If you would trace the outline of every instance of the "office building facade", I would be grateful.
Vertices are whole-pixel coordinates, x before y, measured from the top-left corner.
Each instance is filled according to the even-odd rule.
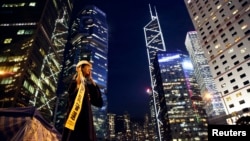
[[[186,48],[189,54],[192,63],[194,67],[194,73],[200,88],[201,92],[201,96],[203,100],[205,105],[204,106],[206,110],[208,117],[214,117],[222,115],[226,114],[225,113],[223,103],[217,90],[213,77],[212,77],[210,69],[208,65],[208,62],[200,45],[200,42],[196,31],[191,31],[187,33],[185,42]]]
[[[166,112],[161,121],[167,124],[167,128],[165,134],[169,134],[166,139],[175,141],[180,140],[207,140],[207,126],[208,124],[206,112],[203,108],[203,102],[201,97],[200,92],[199,86],[194,75],[193,66],[187,54],[176,52],[171,53],[169,52],[161,52],[157,54],[157,62],[155,65],[156,69],[158,65],[158,70],[155,72],[161,82],[163,92],[160,100],[161,110]]]
[[[186,0],[185,3],[194,26],[200,40],[201,46],[208,61],[209,66],[216,85],[221,98],[225,102],[226,115],[233,115],[233,117],[227,119],[228,124],[234,124],[239,117],[244,115],[244,111],[249,111],[250,95],[249,71],[250,63],[250,53],[249,49],[250,35],[250,7],[249,0]]]
[[[54,1],[46,0],[42,1],[38,0],[22,0],[18,1],[10,0],[2,0],[0,3],[1,6],[0,11],[0,28],[1,32],[0,39],[1,52],[0,57],[0,70],[1,74],[0,83],[0,87],[1,91],[0,98],[1,107],[7,108],[8,107],[22,107],[33,106],[37,108],[43,116],[46,119],[51,122],[53,114],[58,76],[60,69],[60,60],[58,56],[63,56],[58,54],[58,48],[63,48],[63,45],[56,45],[53,39],[58,40],[59,36],[54,36],[55,30],[56,20],[61,17],[59,13],[63,11],[63,3],[59,1]]]

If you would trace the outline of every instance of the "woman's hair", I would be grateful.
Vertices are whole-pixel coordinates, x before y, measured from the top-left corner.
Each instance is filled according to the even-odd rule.
[[[81,77],[83,77],[82,70],[82,68],[86,66],[87,65],[89,64],[83,64],[76,69],[77,73],[76,78],[77,88],[79,88],[79,86],[81,83]]]

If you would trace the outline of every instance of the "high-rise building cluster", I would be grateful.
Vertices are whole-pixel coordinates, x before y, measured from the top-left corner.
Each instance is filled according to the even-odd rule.
[[[250,57],[248,46],[250,39],[250,17],[250,6],[248,0],[239,0],[235,1],[231,0],[184,0],[191,19],[196,31],[188,31],[184,42],[187,49],[188,53],[174,52],[169,52],[165,46],[163,37],[161,32],[160,23],[157,14],[154,17],[150,8],[151,20],[144,28],[146,47],[148,55],[150,75],[151,79],[151,99],[150,103],[151,107],[151,114],[158,138],[157,140],[183,140],[187,139],[200,140],[207,140],[207,128],[208,124],[236,124],[237,119],[243,116],[249,115],[249,96],[250,90],[249,77],[247,71],[250,65],[249,59]]]
[[[149,64],[151,82],[150,97],[150,114],[145,116],[143,123],[132,121],[128,113],[120,116],[107,112],[108,43],[108,27],[106,19],[106,12],[93,5],[85,4],[79,9],[72,8],[77,4],[72,1],[46,0],[21,0],[17,1],[9,0],[1,0],[0,5],[0,32],[0,108],[17,107],[26,107],[31,106],[36,107],[46,120],[51,123],[61,132],[64,120],[68,93],[66,92],[69,81],[75,72],[75,65],[80,60],[89,60],[93,65],[93,79],[100,86],[105,105],[100,109],[93,107],[94,123],[98,139],[113,141],[117,140],[154,141],[203,140],[207,140],[207,124],[233,124],[242,116],[249,115],[250,95],[249,71],[250,63],[250,5],[249,0],[184,0],[189,14],[196,31],[188,31],[184,43],[188,53],[177,51],[170,53],[165,45],[157,12],[149,6],[151,19],[144,27],[145,40]]]
[[[75,72],[75,66],[79,60],[89,60],[93,65],[92,72],[92,76],[97,85],[100,87],[104,102],[104,106],[100,109],[93,107],[94,123],[98,138],[103,139],[106,131],[105,125],[106,119],[107,103],[106,92],[107,94],[108,50],[108,28],[106,20],[106,14],[101,10],[93,5],[84,4],[80,9],[73,8],[76,1],[57,1],[46,0],[42,1],[38,0],[33,1],[29,0],[13,1],[4,0],[0,2],[0,16],[2,20],[0,22],[0,29],[2,33],[0,36],[1,45],[0,64],[0,87],[1,91],[0,96],[0,102],[1,108],[16,107],[27,107],[29,106],[36,107],[46,120],[57,128],[61,133],[66,111],[67,99],[68,92],[66,92],[68,84]]]
[[[118,141],[116,140],[123,141],[127,140],[132,141],[130,140],[137,141],[151,141],[156,139],[157,135],[155,134],[153,125],[151,122],[150,118],[147,114],[145,115],[143,120],[141,119],[138,120],[131,118],[129,113],[126,112],[122,115],[118,115],[110,113],[108,113],[107,124],[107,131],[106,140],[109,141]]]
[[[147,51],[148,55],[150,75],[151,79],[152,86],[151,90],[147,91],[151,94],[150,106],[151,116],[152,122],[154,126],[154,131],[157,135],[155,140],[202,140],[207,140],[207,129],[208,123],[207,116],[206,112],[203,107],[203,103],[202,99],[200,95],[200,89],[195,77],[194,70],[188,55],[178,51],[174,52],[168,52],[165,46],[163,36],[161,30],[159,19],[157,15],[156,9],[154,9],[154,15],[150,8],[151,20],[144,28],[145,38]]]
[[[2,0],[0,3],[1,6],[0,11],[0,28],[1,32],[0,39],[0,47],[1,45],[0,54],[0,102],[1,108],[12,107],[22,107],[33,106],[38,108],[41,113],[47,120],[51,120],[54,113],[58,78],[61,69],[61,65],[67,34],[67,26],[68,14],[70,10],[69,5],[55,1],[46,0],[42,1],[35,0],[15,1]]]
[[[188,32],[186,40],[186,46],[194,63],[198,68],[196,68],[202,91],[201,93],[205,103],[207,112],[210,118],[210,122],[215,123],[226,121],[227,124],[235,124],[236,120],[249,113],[250,93],[249,73],[248,72],[250,65],[250,52],[249,48],[250,36],[250,5],[249,0],[184,0],[191,19],[195,28],[195,32]],[[223,105],[225,115],[222,111],[222,106]],[[206,72],[210,72],[210,77]]]

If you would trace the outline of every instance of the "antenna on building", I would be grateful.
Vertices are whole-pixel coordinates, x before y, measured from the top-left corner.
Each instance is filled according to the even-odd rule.
[[[157,10],[156,11],[156,6],[154,6],[155,14],[156,17],[158,17]]]
[[[152,10],[151,9],[151,5],[149,3],[149,8],[150,12],[151,20],[153,20]]]
[[[149,3],[149,7],[151,19],[152,20],[156,19],[158,16],[156,11],[156,7],[154,5],[154,13],[152,12],[151,5]]]

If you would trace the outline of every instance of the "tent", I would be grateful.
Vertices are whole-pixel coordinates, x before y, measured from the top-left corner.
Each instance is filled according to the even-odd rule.
[[[20,107],[16,108],[0,108],[0,140],[3,141],[60,141],[61,135],[57,130],[42,117],[38,110],[34,107]]]

